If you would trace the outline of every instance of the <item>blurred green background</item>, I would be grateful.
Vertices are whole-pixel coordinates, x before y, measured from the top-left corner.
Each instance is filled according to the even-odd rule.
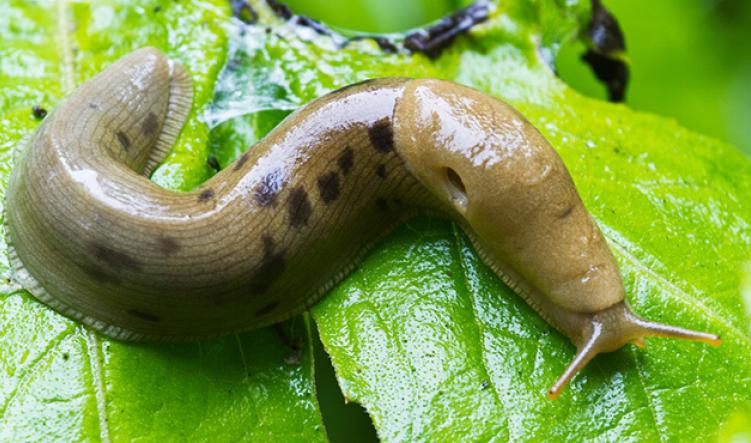
[[[631,79],[625,101],[633,108],[674,117],[685,127],[730,142],[751,155],[751,0],[605,0],[604,3],[619,21],[626,37],[627,54],[631,64]],[[575,88],[588,95],[605,98],[604,89],[579,61],[579,55],[585,50],[582,44],[565,47],[558,58],[559,75]]]
[[[604,4],[618,19],[626,37],[627,53],[631,63],[631,78],[625,101],[633,108],[674,117],[684,126],[729,142],[751,154],[751,0],[604,0]],[[398,32],[430,22],[449,12],[471,3],[471,0],[288,0],[288,4],[295,12],[307,15],[337,28],[367,32]],[[557,65],[560,76],[576,89],[590,96],[605,98],[605,91],[578,57],[585,51],[582,43],[570,45],[562,49]]]
[[[386,33],[399,32],[425,24],[437,19],[455,10],[473,3],[473,0],[288,0],[286,2],[294,12],[314,18],[340,30],[346,30],[373,33]]]
[[[619,21],[626,38],[627,53],[631,68],[631,78],[626,96],[626,103],[633,108],[676,118],[682,125],[697,131],[730,142],[751,155],[751,0],[602,0]],[[473,2],[469,0],[290,0],[286,2],[294,12],[312,17],[344,32],[388,33],[403,31],[426,24]],[[364,411],[356,404],[345,405],[335,381],[333,370],[319,342],[316,347],[316,372],[319,397],[328,433],[332,441],[351,441],[355,435],[358,441],[376,441],[376,436]],[[556,68],[561,78],[583,94],[606,99],[605,87],[596,81],[588,67],[579,60],[585,49],[583,43],[573,43],[562,48]]]

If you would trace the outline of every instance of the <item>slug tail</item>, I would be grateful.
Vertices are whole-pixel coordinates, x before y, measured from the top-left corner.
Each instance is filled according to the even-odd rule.
[[[163,160],[171,150],[191,110],[193,97],[192,80],[189,74],[181,64],[173,60],[167,60],[170,77],[169,98],[166,116],[161,129],[161,133],[145,165],[143,174],[148,177]]]

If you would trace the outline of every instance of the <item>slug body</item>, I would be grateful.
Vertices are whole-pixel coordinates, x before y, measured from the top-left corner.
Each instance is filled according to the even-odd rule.
[[[16,277],[37,299],[111,337],[126,340],[186,340],[260,327],[289,318],[310,306],[351,271],[371,247],[402,222],[420,212],[440,213],[459,222],[486,263],[542,316],[577,345],[580,353],[550,393],[554,398],[566,382],[597,353],[611,351],[647,335],[666,335],[718,343],[716,336],[648,322],[637,317],[626,307],[622,279],[605,240],[583,205],[565,165],[541,134],[508,104],[477,91],[444,81],[391,78],[368,81],[341,89],[315,101],[288,117],[256,146],[192,193],[180,193],[162,189],[146,178],[174,143],[191,105],[191,83],[182,67],[147,47],[126,56],[78,89],[42,123],[20,154],[7,192],[6,219],[10,253]]]

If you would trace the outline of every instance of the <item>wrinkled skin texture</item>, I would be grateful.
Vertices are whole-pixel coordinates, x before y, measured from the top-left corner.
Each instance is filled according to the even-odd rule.
[[[11,256],[18,280],[37,298],[109,336],[126,340],[184,340],[261,327],[293,316],[312,304],[349,273],[376,242],[407,219],[420,212],[438,213],[460,222],[489,266],[555,327],[572,339],[583,351],[562,380],[563,384],[596,353],[613,350],[644,335],[670,335],[716,343],[714,336],[649,323],[634,316],[626,306],[621,278],[607,244],[583,205],[565,165],[541,134],[508,104],[474,90],[439,80],[379,79],[343,88],[315,101],[290,116],[256,146],[192,193],[176,193],[159,187],[145,178],[171,147],[191,105],[191,86],[185,71],[154,49],[145,48],[125,57],[82,86],[45,120],[21,153],[8,190],[7,219]]]

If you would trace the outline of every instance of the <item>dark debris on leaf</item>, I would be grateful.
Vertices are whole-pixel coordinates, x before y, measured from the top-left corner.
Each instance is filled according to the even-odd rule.
[[[473,3],[469,6],[459,10],[452,14],[443,18],[435,24],[427,28],[418,30],[407,35],[404,40],[404,46],[411,52],[419,52],[424,54],[431,58],[437,58],[444,49],[448,47],[457,36],[468,31],[476,25],[485,21],[489,18],[489,7],[487,3],[483,1]]]
[[[253,24],[257,22],[258,18],[257,12],[254,10],[247,0],[232,0],[231,3],[233,16],[237,18],[241,21],[246,24]]]
[[[426,27],[409,33],[404,38],[367,34],[359,34],[342,40],[339,45],[344,48],[351,42],[367,39],[372,39],[385,53],[396,53],[403,49],[411,53],[422,53],[433,59],[437,58],[453,41],[459,35],[465,33],[476,25],[489,19],[490,7],[487,0],[479,0],[474,3],[453,13]],[[294,24],[312,29],[319,34],[333,37],[338,35],[324,24],[306,16],[296,14],[285,4],[277,0],[265,0],[275,14],[282,19]],[[233,5],[238,1],[233,0]]]
[[[218,172],[221,168],[221,167],[217,158],[215,155],[209,155],[207,158],[206,162],[208,167],[209,167],[216,172]]]
[[[625,93],[629,78],[629,66],[623,58],[625,51],[625,39],[622,31],[616,19],[604,6],[600,0],[592,0],[592,11],[591,20],[586,31],[589,49],[582,57],[583,61],[589,64],[597,78],[607,86],[609,99],[614,102],[622,102],[625,98]]]
[[[613,15],[602,5],[601,0],[592,0],[592,15],[591,20],[586,32],[593,46],[600,52],[606,54],[615,54],[625,52],[625,38],[619,24]]]
[[[609,100],[613,102],[623,102],[625,99],[625,93],[629,77],[629,69],[627,64],[621,60],[613,59],[605,55],[599,54],[591,49],[582,55],[582,60],[590,65],[596,77],[607,86],[608,92]]]
[[[276,0],[267,0],[267,3],[272,10],[280,17],[286,20],[288,20],[292,18],[294,14],[292,12],[289,7],[285,4]]]
[[[34,105],[32,108],[32,113],[35,118],[40,120],[46,117],[47,113],[46,109],[38,105]]]
[[[294,24],[312,29],[318,34],[323,35],[331,36],[335,33],[325,25],[318,21],[306,16],[294,14],[289,7],[285,4],[276,0],[267,0],[267,3],[272,10],[277,16]]]
[[[317,21],[306,16],[297,15],[293,18],[294,23],[312,29],[317,33],[321,35],[325,35],[330,36],[334,33],[327,27],[321,23]]]
[[[347,46],[349,43],[368,39],[373,40],[379,47],[383,51],[389,53],[399,53],[399,47],[398,43],[386,37],[382,36],[367,34],[358,34],[347,39],[341,47],[343,48]]]

